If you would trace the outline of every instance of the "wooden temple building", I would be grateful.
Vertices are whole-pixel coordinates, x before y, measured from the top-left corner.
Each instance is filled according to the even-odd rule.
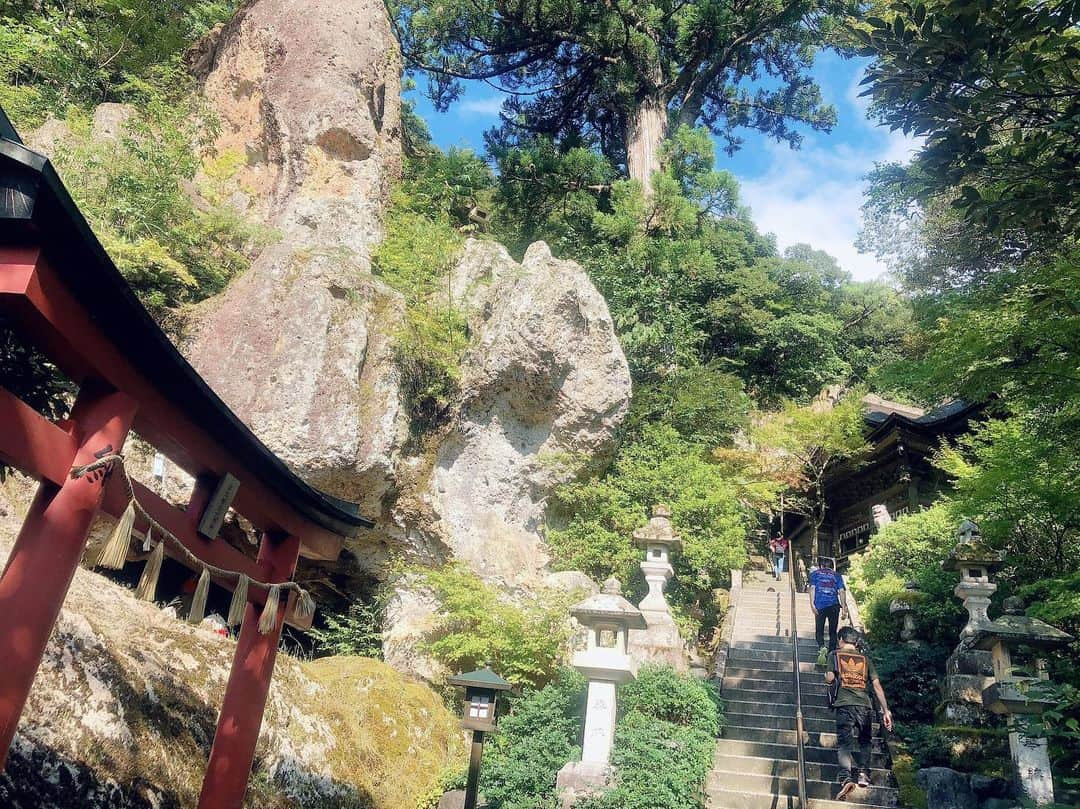
[[[834,557],[843,569],[847,557],[865,548],[884,515],[880,510],[883,506],[892,519],[934,503],[948,483],[941,472],[932,465],[931,457],[944,441],[952,440],[966,432],[971,421],[981,413],[982,406],[957,400],[930,411],[889,401],[871,395],[864,397],[866,438],[870,448],[869,455],[858,464],[840,464],[827,475],[825,483],[826,508],[824,521],[819,531],[819,554]],[[811,526],[803,516],[788,516],[784,531],[800,553],[809,562]]]
[[[353,505],[330,497],[302,481],[251,432],[194,371],[144,309],[91,230],[46,157],[27,149],[0,109],[0,312],[19,340],[35,348],[77,387],[70,417],[53,423],[0,384],[0,461],[40,482],[0,581],[0,766],[5,762],[45,646],[84,551],[92,521],[101,512],[118,518],[138,502],[133,537],[145,533],[150,518],[171,537],[162,552],[225,588],[261,582],[236,603],[242,622],[199,802],[201,809],[231,809],[243,803],[283,624],[310,628],[313,603],[291,582],[298,556],[327,560],[337,559],[345,538],[372,526]],[[73,469],[119,454],[133,431],[196,481],[187,507],[176,507],[134,480],[128,490],[126,471],[109,468],[75,477]],[[217,536],[209,511],[221,516],[230,508],[253,524],[261,539],[256,559]],[[122,545],[119,565],[131,559]]]

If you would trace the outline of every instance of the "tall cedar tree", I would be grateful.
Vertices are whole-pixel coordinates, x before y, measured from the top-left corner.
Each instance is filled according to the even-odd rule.
[[[651,176],[660,167],[660,146],[671,125],[704,123],[734,151],[741,142],[735,131],[743,126],[762,131],[796,148],[801,140],[795,122],[828,132],[835,120],[835,109],[825,104],[809,72],[817,47],[826,42],[850,3],[833,0],[478,0],[391,0],[390,5],[409,66],[428,75],[430,96],[442,111],[462,93],[462,79],[483,80],[509,95],[503,110],[503,136],[540,135],[577,142],[593,138],[607,157],[620,164],[649,192]]]

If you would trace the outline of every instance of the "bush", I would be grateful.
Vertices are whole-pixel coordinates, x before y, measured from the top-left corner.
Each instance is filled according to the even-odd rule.
[[[379,599],[368,603],[358,601],[351,603],[344,612],[320,612],[322,627],[313,627],[309,633],[315,641],[314,657],[338,655],[360,656],[382,659],[382,627],[383,605]]]
[[[616,727],[612,761],[616,769],[616,787],[600,798],[585,802],[580,809],[690,809],[704,805],[703,783],[712,765],[716,738],[721,722],[720,704],[715,689],[705,682],[678,674],[668,667],[647,665],[639,671],[637,679],[622,686],[619,693],[619,705],[623,714]]]
[[[922,645],[912,646],[905,644],[875,648],[871,655],[887,695],[890,708],[899,722],[932,722],[936,709],[942,698],[940,681],[945,668],[945,661],[951,650],[945,647]]]
[[[966,615],[961,603],[952,593],[958,578],[957,574],[943,570],[940,565],[955,544],[954,532],[957,522],[952,505],[946,501],[924,510],[903,516],[898,520],[885,526],[871,538],[867,551],[853,562],[847,581],[859,604],[863,618],[876,643],[895,642],[899,636],[900,620],[889,612],[889,605],[896,597],[913,598],[904,588],[906,581],[913,581],[918,588],[916,619],[919,639],[938,645],[954,646]]]
[[[498,728],[485,750],[481,789],[491,809],[556,809],[555,784],[558,771],[580,753],[579,741],[583,724],[586,684],[584,678],[573,669],[562,668],[547,686],[539,690],[529,690],[521,697],[512,700],[509,713],[500,720]]]
[[[459,564],[451,564],[440,568],[430,568],[417,571],[418,583],[430,589],[439,607],[437,624],[423,645],[425,651],[454,671],[467,671],[489,665],[516,686],[541,687],[552,678],[568,644],[570,631],[568,612],[570,597],[563,593],[544,591],[519,604],[511,602],[496,589]]]
[[[461,231],[472,227],[469,214],[492,183],[490,168],[470,151],[452,149],[445,154],[435,150],[407,161],[404,180],[393,196],[392,206],[386,217],[386,235],[373,256],[373,270],[406,298],[406,323],[396,336],[396,357],[402,373],[401,390],[414,438],[431,431],[443,423],[459,391],[460,359],[468,345],[467,324],[448,294],[448,279],[463,243]]]

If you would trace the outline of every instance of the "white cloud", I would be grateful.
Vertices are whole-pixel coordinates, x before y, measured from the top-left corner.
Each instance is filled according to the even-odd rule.
[[[500,95],[470,99],[468,98],[464,99],[457,105],[457,109],[465,116],[496,117],[500,110],[505,97]]]
[[[921,144],[921,140],[888,130],[867,119],[868,99],[858,98],[860,70],[846,90],[841,104],[850,105],[847,115],[859,122],[853,127],[860,136],[859,144],[836,143],[827,135],[807,137],[800,151],[792,151],[785,145],[769,141],[761,145],[769,166],[761,175],[740,179],[743,201],[750,206],[753,219],[761,230],[775,234],[781,249],[796,243],[807,243],[834,256],[843,268],[861,281],[881,276],[887,269],[872,256],[860,254],[854,246],[861,224],[861,211],[866,185],[865,176],[878,163],[909,160]]]

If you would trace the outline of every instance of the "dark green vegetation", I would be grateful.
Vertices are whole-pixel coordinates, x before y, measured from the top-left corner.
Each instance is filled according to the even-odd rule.
[[[912,354],[879,377],[931,401],[950,395],[991,402],[991,419],[954,447],[944,448],[936,461],[955,483],[954,495],[931,511],[906,518],[876,535],[862,567],[874,624],[890,637],[886,601],[904,579],[913,578],[922,589],[920,622],[929,641],[943,648],[953,645],[960,614],[950,596],[952,579],[937,568],[952,542],[949,530],[963,514],[978,520],[988,541],[1010,554],[995,600],[1018,593],[1028,598],[1029,612],[1075,633],[1080,624],[1077,573],[1080,568],[1080,489],[1076,488],[1080,450],[1080,251],[1077,244],[1080,123],[1080,5],[1074,2],[892,2],[866,23],[860,38],[866,54],[875,58],[865,85],[883,122],[926,137],[926,145],[909,167],[884,166],[875,173],[866,207],[865,245],[892,264],[914,304],[917,328]],[[1050,669],[1063,703],[1049,717],[1052,759],[1060,781],[1074,784],[1080,756],[1077,643],[1054,656]]]
[[[618,769],[617,786],[603,798],[580,805],[589,809],[691,809],[702,806],[701,784],[712,762],[714,742],[721,725],[722,715],[714,689],[706,683],[676,674],[669,667],[643,666],[637,679],[620,687],[617,698],[620,706],[612,759]],[[485,753],[481,789],[493,809],[553,809],[558,805],[554,795],[555,777],[562,766],[580,753],[579,741],[585,706],[585,681],[578,673],[563,669],[550,685],[512,700],[510,714],[503,718]]]
[[[430,94],[443,109],[460,95],[462,79],[483,79],[510,93],[503,112],[504,128],[491,136],[494,141],[513,144],[538,136],[566,144],[594,146],[646,188],[661,163],[658,149],[670,125],[692,127],[701,122],[725,139],[731,150],[739,146],[738,129],[752,127],[797,145],[801,138],[797,125],[829,130],[836,117],[808,73],[815,53],[847,8],[844,3],[814,0],[751,3],[620,0],[614,3],[507,0],[432,2],[425,0],[394,0],[390,5],[409,65],[428,76]]]

